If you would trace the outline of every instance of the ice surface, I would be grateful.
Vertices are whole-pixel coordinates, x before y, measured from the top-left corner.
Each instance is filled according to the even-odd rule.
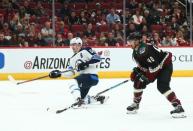
[[[132,86],[132,82],[129,82],[111,90],[103,94],[110,96],[110,98],[106,104],[101,105],[99,104],[89,105],[87,109],[70,109],[60,114],[56,114],[50,110],[49,112],[45,109],[49,108],[53,110],[58,109],[62,109],[69,106],[74,101],[68,89],[68,84],[70,80],[44,80],[35,81],[19,85],[15,85],[9,81],[0,81],[0,131],[193,131],[193,77],[188,77],[186,78],[180,77],[178,78],[172,78],[171,87],[175,92],[177,96],[181,101],[186,112],[187,118],[175,119],[171,117],[169,113],[173,108],[167,100],[157,91],[156,82],[150,85],[145,89],[142,102],[138,114],[132,115],[126,114],[126,107],[131,104],[133,95],[132,94],[133,90]],[[101,79],[98,85],[92,88],[89,93],[93,95],[120,82],[124,81],[126,79]]]

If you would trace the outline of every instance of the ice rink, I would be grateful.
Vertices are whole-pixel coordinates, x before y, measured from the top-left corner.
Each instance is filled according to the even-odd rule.
[[[103,105],[98,104],[88,105],[86,109],[70,109],[60,114],[56,114],[51,110],[62,109],[73,103],[73,100],[68,88],[68,82],[71,80],[39,80],[19,85],[15,85],[9,81],[0,81],[0,131],[193,131],[193,77],[187,77],[185,78],[179,77],[177,78],[172,78],[171,85],[172,90],[174,90],[177,96],[181,101],[186,112],[187,118],[175,119],[171,117],[169,113],[173,108],[164,96],[163,96],[157,91],[156,82],[149,85],[145,90],[138,114],[132,115],[126,114],[126,107],[132,103],[133,91],[132,82],[126,83],[103,94],[111,98]],[[89,94],[93,95],[120,82],[124,81],[126,79],[101,79],[98,85],[90,89]],[[45,110],[49,107],[50,111]]]

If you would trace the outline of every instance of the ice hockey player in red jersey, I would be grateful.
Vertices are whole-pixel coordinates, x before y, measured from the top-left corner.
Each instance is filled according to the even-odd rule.
[[[143,91],[149,83],[153,83],[156,79],[157,81],[157,88],[160,93],[164,95],[174,108],[170,113],[174,118],[181,118],[186,117],[185,112],[182,106],[180,101],[176,96],[175,92],[171,90],[170,86],[171,76],[173,72],[172,53],[170,52],[164,51],[155,46],[156,45],[140,42],[140,35],[135,35],[130,38],[131,47],[133,50],[133,58],[137,64],[137,68],[135,66],[130,76],[132,82],[133,80],[134,84],[134,94],[133,103],[129,106],[127,108],[127,112],[128,114],[133,113],[137,113],[142,97]]]

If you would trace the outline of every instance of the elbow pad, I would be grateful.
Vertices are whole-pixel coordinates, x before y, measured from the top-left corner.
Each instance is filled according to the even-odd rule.
[[[63,73],[62,76],[68,78],[70,78],[75,75],[75,72],[73,71],[70,71]]]

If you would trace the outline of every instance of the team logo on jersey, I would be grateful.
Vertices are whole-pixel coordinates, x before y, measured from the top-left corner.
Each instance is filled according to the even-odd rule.
[[[80,52],[80,57],[83,58],[83,54],[81,53]]]
[[[0,68],[1,70],[4,66],[5,60],[4,54],[0,52]]]
[[[143,47],[139,49],[139,54],[143,54],[145,51],[145,47]]]

